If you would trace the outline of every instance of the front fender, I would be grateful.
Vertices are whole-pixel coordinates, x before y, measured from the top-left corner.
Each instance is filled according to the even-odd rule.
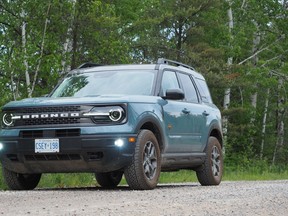
[[[152,132],[156,133],[155,135],[160,143],[159,144],[163,147],[160,149],[165,149],[165,145],[167,142],[166,138],[165,129],[164,131],[165,126],[163,118],[163,114],[161,106],[158,104],[134,104],[129,107],[129,112],[134,114],[132,115],[134,115],[129,121],[129,123],[131,119],[134,123],[133,131],[137,134],[143,128],[152,130]],[[154,128],[149,128],[152,126]]]

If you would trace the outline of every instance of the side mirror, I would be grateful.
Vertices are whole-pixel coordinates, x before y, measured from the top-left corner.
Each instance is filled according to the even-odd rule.
[[[167,89],[166,92],[166,96],[162,97],[164,99],[177,100],[181,100],[185,98],[185,96],[184,92],[180,89]]]

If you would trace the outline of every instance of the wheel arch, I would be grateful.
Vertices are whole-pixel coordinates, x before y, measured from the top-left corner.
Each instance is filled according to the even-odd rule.
[[[224,144],[223,141],[223,137],[220,127],[215,126],[213,127],[212,127],[210,132],[209,135],[208,140],[210,136],[215,137],[219,142],[221,146],[222,149]]]
[[[148,119],[144,119],[140,122],[139,123],[136,129],[137,132],[139,133],[140,130],[146,129],[152,131],[155,136],[157,140],[159,145],[160,151],[162,153],[164,149],[164,142],[165,144],[164,135],[162,129],[162,128],[159,122],[158,122],[153,118],[146,118]]]

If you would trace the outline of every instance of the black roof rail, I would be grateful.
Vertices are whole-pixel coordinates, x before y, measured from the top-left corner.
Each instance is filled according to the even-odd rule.
[[[87,68],[92,67],[103,66],[103,65],[95,63],[87,62],[82,64],[76,69]]]
[[[170,65],[168,64],[173,64],[177,66],[181,66],[186,68],[191,69],[195,71],[195,70],[196,69],[191,66],[175,61],[163,58],[159,58],[157,62],[157,64],[165,64]]]

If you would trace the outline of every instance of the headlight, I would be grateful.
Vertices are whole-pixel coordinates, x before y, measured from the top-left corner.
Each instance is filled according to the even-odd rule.
[[[82,114],[85,116],[89,117],[96,123],[107,123],[112,122],[121,123],[124,121],[125,117],[125,110],[120,106],[105,106],[101,107],[95,107],[90,110],[90,112]]]
[[[2,116],[2,120],[3,126],[8,127],[13,126],[14,124],[13,114],[11,113],[4,113]]]
[[[124,111],[121,107],[121,109],[117,108],[118,109],[111,109],[109,112],[109,117],[112,121],[116,122],[120,120],[122,117],[124,113]]]

